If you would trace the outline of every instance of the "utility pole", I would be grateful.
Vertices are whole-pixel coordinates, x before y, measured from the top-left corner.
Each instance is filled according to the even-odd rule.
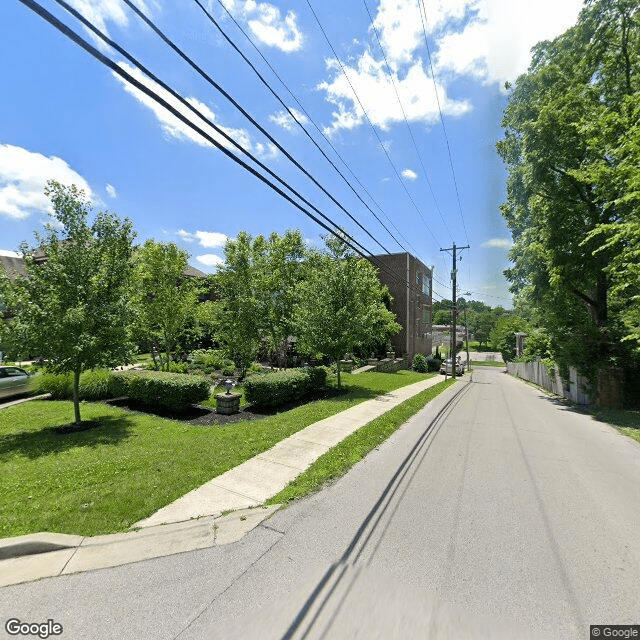
[[[451,274],[453,295],[452,293],[452,346],[451,351],[452,371],[452,378],[456,378],[456,361],[457,339],[457,255],[457,251],[460,250],[469,249],[470,246],[457,247],[454,241],[452,248],[441,248],[440,251],[451,251],[453,259],[452,262],[452,270]]]

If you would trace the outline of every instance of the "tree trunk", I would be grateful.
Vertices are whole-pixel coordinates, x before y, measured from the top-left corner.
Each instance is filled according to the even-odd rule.
[[[76,369],[74,372],[73,387],[73,399],[74,407],[75,425],[78,426],[81,424],[81,419],[79,405],[79,388],[80,370]]]
[[[336,362],[337,368],[337,375],[338,389],[342,388],[341,387],[341,378],[340,371],[341,373],[340,364],[340,359],[338,358]]]

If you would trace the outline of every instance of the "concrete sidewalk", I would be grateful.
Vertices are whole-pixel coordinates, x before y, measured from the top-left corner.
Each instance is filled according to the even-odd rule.
[[[0,540],[0,586],[124,564],[237,541],[275,512],[280,506],[261,506],[269,498],[277,494],[324,453],[361,427],[417,394],[444,380],[439,375],[361,403],[342,412],[312,424],[260,454],[197,488],[133,526],[134,531],[109,535],[87,537],[49,533],[41,533]]]

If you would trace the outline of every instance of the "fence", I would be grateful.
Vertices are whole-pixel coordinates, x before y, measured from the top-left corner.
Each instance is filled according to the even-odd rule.
[[[570,377],[568,386],[566,386],[560,376],[557,368],[554,368],[553,375],[550,375],[546,366],[539,360],[527,363],[516,363],[510,362],[506,364],[508,373],[534,383],[551,392],[564,397],[579,405],[586,405],[590,404],[590,400],[586,392],[587,385],[586,380],[578,375],[574,367],[570,367]]]

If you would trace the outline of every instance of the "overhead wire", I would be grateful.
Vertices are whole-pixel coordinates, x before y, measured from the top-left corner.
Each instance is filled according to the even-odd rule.
[[[403,246],[363,199],[346,177],[324,151],[296,115],[282,99],[253,64],[224,30],[213,16],[203,5],[199,0],[194,0],[206,16],[230,45],[253,71],[264,85],[276,99],[324,157],[356,196],[400,247],[405,250]],[[262,54],[245,31],[241,27],[223,3],[219,0],[218,1],[227,13],[242,32],[260,54],[271,70],[304,112],[306,118],[313,123],[316,128],[330,145],[340,160],[348,167],[335,148],[328,140],[315,122],[282,80],[275,70]],[[380,208],[369,193],[365,190],[373,202]],[[360,226],[360,222],[355,222]]]
[[[417,0],[421,18],[422,26],[429,62],[440,119],[446,144],[456,197],[460,215],[462,222],[466,240],[470,245],[463,212],[451,150],[447,132],[442,112],[437,86],[430,48],[428,41],[426,25],[427,20],[426,15],[426,8],[423,0]]]
[[[219,127],[197,108],[186,100],[143,65],[139,61],[101,31],[74,8],[69,5],[65,0],[53,0],[59,5],[65,9],[100,39],[118,52],[154,82],[156,83],[225,139],[244,155],[251,159],[251,160],[323,218],[327,222],[336,226],[334,222],[296,190],[283,180],[261,161],[234,139],[223,129]],[[342,229],[347,238],[363,250],[368,251],[365,247]]]
[[[370,20],[373,31],[384,59],[388,75],[391,82],[407,128],[411,140],[415,150],[430,192],[434,201],[435,207],[451,240],[453,241],[453,237],[440,208],[425,166],[415,138],[414,134],[407,117],[391,67],[388,61],[386,53],[381,41],[378,30],[366,0],[362,0]],[[424,220],[421,213],[421,218],[426,225]]]
[[[228,157],[268,186],[332,235],[339,239],[359,256],[379,263],[382,268],[393,276],[397,282],[411,290],[411,284],[403,277],[379,261],[369,251],[365,249],[370,255],[368,256],[344,238],[344,233],[336,224],[332,222],[337,231],[325,224],[292,198],[276,185],[263,176],[259,172],[236,156],[201,128],[186,117],[160,96],[130,74],[114,61],[94,47],[69,27],[63,23],[35,0],[21,0],[19,1],[33,11],[92,56],[130,84],[156,102],[170,113],[192,129]],[[97,35],[101,32],[92,26],[91,30]],[[60,6],[67,3],[62,0],[56,0]],[[105,35],[105,41],[109,39]]]
[[[319,19],[310,1],[306,0],[309,7],[324,37],[344,75],[361,109],[389,163],[392,168],[397,179],[403,188],[413,206],[424,221],[422,213],[410,193],[400,175],[396,166],[393,162],[378,133],[370,119],[366,110],[347,73],[345,68]],[[430,227],[424,223],[437,246],[440,244]]]

